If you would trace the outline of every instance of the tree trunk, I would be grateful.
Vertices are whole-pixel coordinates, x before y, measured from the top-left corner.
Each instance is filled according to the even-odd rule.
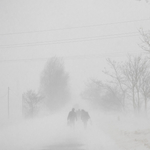
[[[139,90],[137,89],[138,101],[138,113],[140,113],[140,101],[139,94]]]
[[[134,112],[136,115],[136,109],[135,96],[135,91],[133,86],[132,90],[133,100],[132,98],[133,104]]]
[[[148,97],[144,96],[145,104],[145,112],[147,116],[147,98]]]

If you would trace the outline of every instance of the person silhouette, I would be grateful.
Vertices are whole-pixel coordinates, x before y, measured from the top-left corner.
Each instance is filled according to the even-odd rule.
[[[74,108],[72,108],[72,109],[69,113],[67,118],[67,122],[70,127],[74,127],[75,125],[75,121],[77,120],[77,116]]]
[[[81,110],[79,108],[76,112],[78,122],[81,118]]]
[[[89,119],[90,119],[89,113],[83,109],[81,111],[81,119],[84,125],[84,128],[87,128],[87,124]]]

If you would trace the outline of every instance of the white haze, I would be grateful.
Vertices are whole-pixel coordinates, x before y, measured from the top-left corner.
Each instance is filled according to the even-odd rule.
[[[132,36],[132,33],[137,33],[141,27],[145,31],[149,30],[150,24],[150,3],[146,3],[145,0],[137,1],[139,0],[81,0],[72,1],[68,0],[51,0],[47,1],[35,0],[10,1],[0,0],[0,62],[0,127],[0,150],[34,150],[47,149],[54,145],[60,146],[66,143],[66,149],[72,144],[83,144],[83,149],[88,150],[146,150],[150,149],[150,123],[149,118],[136,118],[130,115],[125,116],[116,114],[97,112],[89,109],[84,103],[80,106],[89,112],[93,121],[85,131],[80,121],[74,130],[68,128],[66,119],[68,114],[72,107],[77,107],[80,100],[77,95],[85,89],[85,82],[90,78],[98,79],[103,81],[107,79],[106,75],[102,73],[105,67],[109,70],[107,63],[106,58],[110,58],[120,62],[126,59],[126,54],[131,54],[138,55],[144,52],[139,45],[141,42],[141,36]],[[53,56],[64,57],[65,68],[70,77],[70,87],[72,94],[72,100],[78,99],[75,104],[69,106],[56,114],[44,113],[35,119],[23,120],[18,120],[22,114],[22,94],[30,89],[38,91],[39,87],[41,73],[47,60]],[[48,44],[48,41],[53,41],[69,39],[76,39],[92,37],[104,37],[109,37],[104,39],[84,41],[72,42],[68,40],[64,43]],[[8,117],[8,86],[9,88],[9,120],[5,119]],[[109,35],[119,35],[124,35],[117,38]],[[64,29],[68,27],[68,30],[53,30],[57,29]],[[47,42],[43,45],[37,44],[41,42]],[[28,43],[33,43],[33,46],[28,46]],[[45,31],[43,32],[33,32],[35,31]],[[126,34],[130,36],[125,37]],[[89,28],[83,28],[87,26]]]
[[[24,120],[13,123],[7,123],[6,126],[1,128],[0,133],[0,150],[27,150],[48,149],[53,146],[57,146],[53,149],[59,150],[59,145],[66,145],[66,149],[71,145],[81,145],[81,148],[87,150],[97,150],[101,149],[106,150],[121,150],[116,140],[120,135],[117,133],[122,133],[146,130],[149,128],[150,121],[146,119],[136,118],[130,115],[126,116],[120,115],[119,114],[105,113],[97,111],[93,111],[92,109],[89,109],[83,105],[81,107],[89,111],[90,116],[92,121],[88,123],[88,128],[84,130],[82,122],[77,122],[74,130],[67,126],[67,116],[70,109],[72,105],[70,105],[64,109],[60,112],[54,114],[44,113],[40,116],[36,118],[32,119]],[[73,106],[78,106],[76,104]]]
[[[67,115],[65,112],[64,114],[60,113],[60,114],[49,116],[44,117],[31,120],[23,121],[17,124],[13,125],[10,126],[2,130],[1,131],[1,138],[0,149],[7,150],[25,150],[32,149],[41,148],[53,145],[66,144],[76,143],[83,144],[83,146],[87,148],[100,147],[104,146],[105,147],[110,147],[114,146],[113,140],[109,138],[106,134],[104,134],[102,130],[97,127],[95,123],[90,128],[86,130],[83,128],[81,124],[74,129],[70,129],[67,125],[66,119]]]

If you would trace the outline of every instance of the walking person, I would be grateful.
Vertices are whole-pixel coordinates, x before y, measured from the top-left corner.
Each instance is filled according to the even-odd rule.
[[[81,118],[81,110],[79,108],[76,112],[77,116],[77,117],[78,122]]]
[[[67,122],[70,127],[74,127],[75,125],[75,121],[77,121],[77,116],[74,108],[72,108],[72,109],[69,113],[67,118]]]
[[[85,129],[86,127],[87,129],[87,125],[90,118],[89,113],[83,109],[81,111],[81,119],[83,123]]]

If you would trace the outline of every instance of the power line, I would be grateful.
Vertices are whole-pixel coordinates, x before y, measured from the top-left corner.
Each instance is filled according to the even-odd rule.
[[[54,40],[49,41],[35,42],[25,43],[17,44],[1,45],[0,44],[0,48],[8,48],[23,47],[33,46],[42,45],[58,44],[65,43],[81,42],[91,41],[98,40],[108,39],[112,39],[126,37],[138,36],[140,34],[137,32],[129,32],[129,33],[113,34],[108,35],[96,36],[91,37],[75,38],[70,39]]]
[[[23,32],[25,31],[19,32],[5,33],[1,33],[0,36],[10,35],[25,34],[38,33],[47,32],[54,31],[58,31],[69,30],[76,29],[89,28],[102,26],[107,25],[112,25],[119,24],[130,23],[144,21],[150,21],[150,17],[149,19],[144,19],[134,20],[122,21],[118,22],[114,22],[99,24],[91,25],[83,26],[69,27],[60,28],[45,30],[41,30],[31,31],[27,31]]]
[[[115,52],[111,53],[105,53],[99,54],[95,55],[97,54],[93,55],[82,55],[70,56],[66,56],[58,57],[59,58],[63,58],[61,59],[67,60],[72,59],[70,60],[77,59],[91,59],[100,58],[107,57],[104,55],[109,55],[122,53],[124,52]],[[23,61],[21,62],[32,61],[44,61],[49,59],[52,57],[44,57],[42,58],[37,58],[23,59],[16,59],[4,60],[0,60],[1,63],[6,62],[16,62]],[[139,53],[135,51],[136,52],[131,52],[134,53]]]

